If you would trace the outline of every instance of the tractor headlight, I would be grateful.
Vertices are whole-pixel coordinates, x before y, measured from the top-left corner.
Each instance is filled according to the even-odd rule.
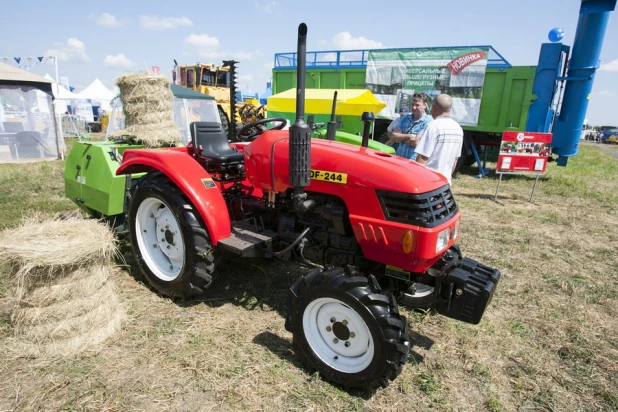
[[[436,244],[436,253],[440,252],[448,246],[451,230],[450,228],[446,228],[438,234],[438,236]]]
[[[450,235],[451,239],[456,239],[459,233],[460,220],[459,218],[456,222],[455,226],[453,230]]]

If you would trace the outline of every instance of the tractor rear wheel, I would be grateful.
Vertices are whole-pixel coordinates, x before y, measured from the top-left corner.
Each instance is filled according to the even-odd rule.
[[[217,254],[211,243],[209,234],[201,218],[185,195],[163,173],[155,172],[140,178],[132,195],[129,211],[130,237],[133,251],[140,269],[150,285],[162,294],[169,297],[189,299],[202,295],[204,291],[213,281]]]
[[[229,121],[226,113],[223,109],[223,108],[219,106],[218,109],[221,123],[225,133],[228,135]]]
[[[401,373],[410,349],[405,316],[400,316],[394,296],[388,297],[380,293],[380,288],[374,277],[356,276],[339,268],[327,268],[326,270],[316,269],[299,279],[293,287],[291,297],[286,304],[288,311],[285,327],[294,334],[294,344],[309,366],[316,369],[328,380],[347,387],[363,388],[380,386],[385,387]]]

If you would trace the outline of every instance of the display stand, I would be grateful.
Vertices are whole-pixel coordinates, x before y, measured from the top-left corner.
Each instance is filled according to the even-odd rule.
[[[503,174],[511,174],[511,175],[515,174],[519,174],[520,173],[499,172],[495,172],[500,175],[499,178],[495,194],[494,201],[497,201],[499,189]],[[535,193],[539,178],[541,175],[541,173],[537,173],[536,176],[529,202],[532,202]]]
[[[546,170],[549,157],[551,153],[550,145],[552,140],[552,134],[548,133],[522,132],[514,132],[508,131],[503,133],[503,135],[496,169],[496,173],[500,175],[497,185],[494,201],[497,201],[498,194],[503,174],[523,174],[536,176],[529,201],[532,202],[536,189],[540,175],[544,174]]]

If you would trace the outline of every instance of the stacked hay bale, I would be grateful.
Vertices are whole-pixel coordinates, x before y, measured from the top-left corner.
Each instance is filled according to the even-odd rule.
[[[0,232],[0,259],[9,265],[15,290],[11,297],[11,321],[14,327],[14,337],[8,341],[7,349],[15,356],[36,358],[45,360],[74,355],[101,343],[121,328],[124,314],[109,274],[113,268],[111,260],[117,251],[114,235],[108,227],[98,221],[70,218],[65,220],[47,219],[39,215],[23,220],[20,227]]]
[[[143,72],[127,74],[118,78],[116,83],[120,90],[120,98],[122,102],[125,119],[125,129],[112,133],[111,136],[120,136],[137,144],[142,144],[148,148],[170,146],[181,142],[181,136],[174,122],[173,115],[173,96],[170,86],[170,80],[164,76]]]

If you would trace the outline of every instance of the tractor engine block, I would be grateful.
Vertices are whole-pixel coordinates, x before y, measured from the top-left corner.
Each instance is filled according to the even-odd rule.
[[[300,214],[292,210],[280,217],[278,227],[280,249],[292,244],[307,227],[312,228],[298,246],[282,256],[285,260],[295,260],[308,261],[322,265],[331,264],[337,266],[347,265],[360,266],[365,260],[355,237],[349,221],[347,209],[341,200],[333,196],[308,194],[308,199],[314,200],[317,205],[311,212]]]

